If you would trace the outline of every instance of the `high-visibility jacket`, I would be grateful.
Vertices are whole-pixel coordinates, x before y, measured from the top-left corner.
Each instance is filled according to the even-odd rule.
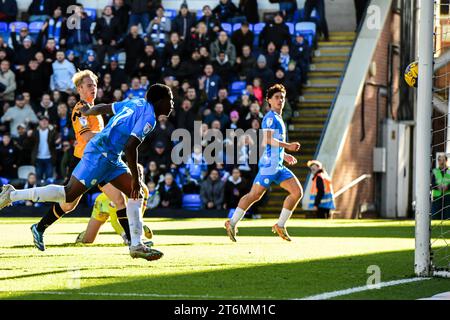
[[[432,172],[435,178],[435,182],[437,186],[441,185],[445,185],[449,186],[450,184],[450,169],[446,169],[444,176],[440,168],[434,168]],[[432,195],[433,199],[436,199],[442,196],[443,194],[441,190],[435,187],[432,191]],[[444,192],[445,195],[450,194],[450,190],[448,190]]]
[[[330,177],[324,172],[320,172],[313,177],[312,184],[310,194],[310,202],[309,207],[313,209],[314,205],[318,191],[317,184],[317,177],[321,177],[323,181],[324,189],[324,194],[318,207],[328,209],[335,209],[333,190]]]

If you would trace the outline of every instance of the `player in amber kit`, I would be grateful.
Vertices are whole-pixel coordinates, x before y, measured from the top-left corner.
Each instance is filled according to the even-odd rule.
[[[75,132],[76,138],[73,160],[69,167],[68,177],[70,177],[74,169],[78,164],[83,156],[84,150],[88,142],[98,133],[103,130],[104,126],[102,115],[92,116],[82,116],[79,109],[83,107],[84,102],[92,106],[96,97],[98,77],[92,71],[88,70],[78,71],[74,76],[72,80],[80,96],[80,100],[74,107],[72,113],[72,125]],[[54,203],[46,215],[39,222],[31,227],[35,245],[39,250],[44,251],[45,247],[43,236],[46,229],[64,215],[74,210],[78,204],[81,196],[71,203]],[[102,190],[115,205],[117,212],[117,217],[129,240],[131,238],[126,214],[125,197],[119,190],[110,184],[102,185],[100,180],[99,182]]]

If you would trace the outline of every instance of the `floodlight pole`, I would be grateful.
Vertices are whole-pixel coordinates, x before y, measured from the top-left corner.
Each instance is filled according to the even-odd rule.
[[[416,203],[415,212],[415,272],[417,276],[430,276],[430,270],[430,177],[431,171],[430,162],[432,135],[431,137],[432,97],[433,67],[433,56],[434,46],[433,39],[434,1],[426,0],[421,0],[420,10],[419,33],[419,68],[416,125],[416,130],[415,134],[416,142],[416,158],[415,173],[416,177],[415,196]]]

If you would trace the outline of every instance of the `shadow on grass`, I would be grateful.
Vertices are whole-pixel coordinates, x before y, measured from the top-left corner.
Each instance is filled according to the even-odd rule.
[[[380,238],[414,238],[414,226],[379,226],[357,227],[308,227],[288,226],[287,228],[290,235],[296,237],[357,237]],[[205,236],[226,236],[225,230],[219,227],[217,228],[178,229],[171,229],[153,230],[155,237],[159,235],[166,235]],[[246,227],[243,222],[238,228],[239,230],[238,237],[272,236],[271,225],[254,227]],[[447,229],[450,230],[450,225]]]
[[[287,228],[290,235],[296,237],[355,237],[378,238],[414,238],[414,226],[370,226],[364,227],[360,226],[356,227],[343,226],[329,227],[310,227],[288,226]],[[226,235],[224,228],[220,226],[213,228],[197,228],[175,229],[152,229],[155,237],[159,235],[178,236],[217,236],[221,237]],[[252,227],[246,227],[244,222],[238,226],[239,232],[237,237],[248,237],[269,236],[273,235],[271,231],[272,225]],[[450,225],[440,227],[439,234],[445,234],[450,240]],[[77,235],[80,233],[72,232],[58,232],[53,234]],[[101,235],[115,235],[115,232],[101,232]],[[432,235],[438,235],[436,230]]]
[[[414,254],[412,250],[325,259],[284,263],[268,264],[244,267],[238,264],[230,265],[228,269],[185,273],[148,275],[122,278],[118,281],[96,285],[82,284],[82,289],[70,291],[48,291],[44,294],[19,292],[14,296],[9,295],[6,299],[287,299],[300,298],[325,292],[346,289],[352,287],[365,285],[369,276],[366,269],[373,264],[379,266],[381,271],[381,281],[395,280],[414,277],[413,272],[413,266]],[[428,293],[411,290],[396,298],[407,299],[422,297]],[[165,268],[163,259],[152,263],[155,267]],[[233,251],[224,252],[224,260],[228,256],[232,256]]]

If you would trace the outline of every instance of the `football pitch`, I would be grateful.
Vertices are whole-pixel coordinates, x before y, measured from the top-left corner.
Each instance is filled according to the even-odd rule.
[[[44,253],[34,248],[29,227],[39,219],[27,218],[0,218],[0,299],[200,299],[299,299],[316,296],[334,299],[413,299],[426,298],[450,290],[450,279],[436,278],[410,282],[402,281],[395,285],[378,288],[369,286],[361,290],[339,291],[365,286],[375,270],[379,270],[381,284],[396,280],[414,279],[414,221],[364,220],[316,220],[292,219],[288,224],[288,231],[294,240],[287,243],[271,233],[271,226],[275,223],[275,219],[243,220],[239,226],[238,243],[232,243],[226,236],[223,227],[224,219],[166,219],[146,218],[145,223],[153,229],[155,248],[164,252],[163,259],[150,262],[140,259],[132,259],[119,236],[115,234],[109,222],[104,225],[95,243],[91,245],[74,245],[75,238],[86,226],[88,218],[64,218],[49,229],[45,237],[47,249]],[[450,224],[445,227],[449,235]]]

